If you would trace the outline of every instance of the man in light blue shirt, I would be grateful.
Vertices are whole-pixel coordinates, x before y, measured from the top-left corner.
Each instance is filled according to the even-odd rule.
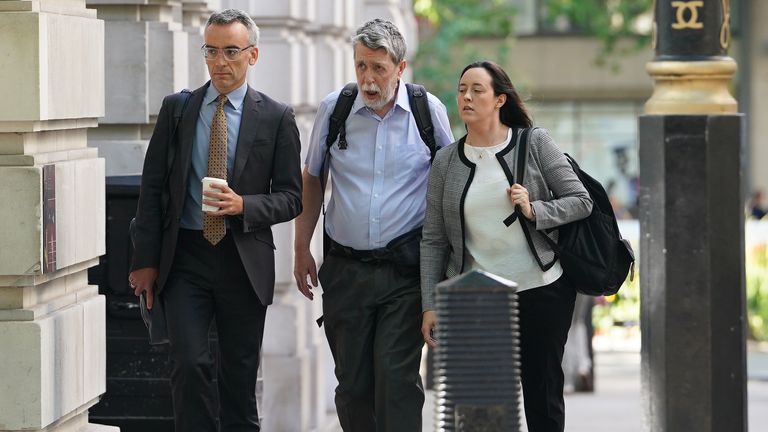
[[[406,66],[404,40],[397,28],[388,21],[375,19],[361,26],[352,38],[358,92],[344,126],[347,145],[339,146],[338,138],[327,152],[326,145],[330,117],[339,98],[339,91],[330,94],[320,104],[311,136],[303,179],[303,212],[296,221],[294,276],[299,290],[311,300],[319,278],[323,288],[323,306],[325,330],[336,364],[335,372],[339,382],[335,400],[340,423],[345,432],[396,431],[421,431],[421,413],[424,397],[418,372],[423,341],[420,335],[421,311],[418,254],[426,203],[426,191],[431,152],[420,136],[404,83],[400,78]],[[325,167],[329,167],[332,192],[324,221],[330,248],[318,275],[309,246],[319,215],[324,196],[321,183]],[[444,104],[428,93],[429,114],[434,127],[434,137],[438,147],[449,145],[453,140]]]

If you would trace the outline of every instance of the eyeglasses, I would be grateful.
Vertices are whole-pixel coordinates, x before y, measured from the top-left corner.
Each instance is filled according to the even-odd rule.
[[[254,47],[254,45],[250,45],[246,47],[242,48],[231,47],[223,48],[219,48],[203,45],[201,48],[201,52],[206,60],[215,60],[218,56],[219,52],[223,52],[224,59],[228,61],[236,61],[242,52],[249,49]]]

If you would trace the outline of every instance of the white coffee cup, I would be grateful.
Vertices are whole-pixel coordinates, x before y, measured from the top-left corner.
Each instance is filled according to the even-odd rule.
[[[202,180],[202,192],[214,192],[218,193],[222,191],[220,189],[211,187],[212,183],[213,184],[227,185],[227,181],[223,179],[212,177],[204,177]],[[214,212],[219,210],[220,208],[216,206],[207,205],[203,201],[202,206],[202,212]],[[202,195],[202,200],[215,200],[215,199]]]

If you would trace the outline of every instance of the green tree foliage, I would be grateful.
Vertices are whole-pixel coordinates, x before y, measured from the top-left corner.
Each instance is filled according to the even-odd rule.
[[[415,81],[428,85],[430,90],[446,103],[452,122],[458,122],[458,114],[455,102],[457,75],[463,66],[475,60],[489,58],[505,65],[514,37],[514,20],[520,0],[415,0],[414,9],[423,26],[419,50],[414,60]],[[621,55],[648,46],[650,39],[650,23],[653,0],[536,0],[535,4],[541,32],[548,33],[562,31],[596,37],[604,44],[595,62],[617,69]],[[495,52],[478,53],[477,42],[485,39],[493,39],[502,43],[493,44],[496,48]],[[632,40],[632,45],[617,44],[621,40]]]
[[[598,64],[604,65],[609,64],[614,68],[618,66],[617,60],[620,55],[647,48],[650,42],[650,25],[652,18],[652,12],[653,0],[542,0],[545,5],[545,19],[551,23],[560,18],[565,18],[573,27],[586,35],[593,36],[602,41],[603,47],[596,60]],[[634,42],[620,49],[618,43],[621,39]]]
[[[458,113],[455,100],[459,72],[464,65],[483,58],[492,58],[496,61],[503,64],[507,57],[508,48],[506,43],[498,44],[497,52],[484,56],[478,53],[476,47],[469,41],[489,38],[505,40],[513,36],[513,20],[516,10],[509,0],[415,0],[414,5],[416,13],[421,19],[421,24],[428,24],[427,35],[420,40],[419,50],[414,61],[414,68],[415,81],[427,84],[430,91],[446,103],[452,123],[458,125]]]

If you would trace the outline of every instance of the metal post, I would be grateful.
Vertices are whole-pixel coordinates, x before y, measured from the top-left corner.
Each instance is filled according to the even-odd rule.
[[[646,115],[640,117],[640,174],[642,379],[648,431],[656,432],[712,431],[747,431],[744,266],[744,218],[741,188],[743,118],[727,88],[737,65],[727,54],[730,38],[730,0],[656,0],[653,42],[657,56],[646,67],[655,82],[654,94],[646,103]]]
[[[438,317],[437,336],[438,346],[435,352],[436,394],[437,404],[436,425],[437,431],[491,432],[504,431],[515,432],[520,430],[520,403],[519,370],[520,352],[516,284],[483,271],[472,271],[438,284],[436,288],[436,309]]]

